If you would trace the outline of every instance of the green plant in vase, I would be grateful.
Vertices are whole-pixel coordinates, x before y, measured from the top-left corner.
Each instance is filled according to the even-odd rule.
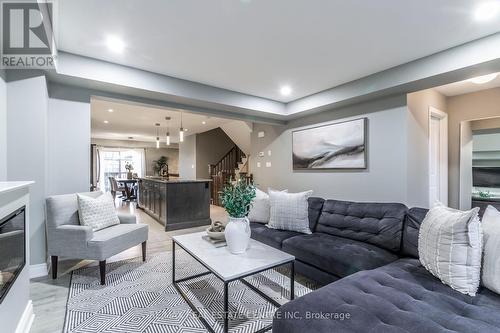
[[[254,184],[241,179],[233,182],[231,179],[224,187],[220,196],[222,204],[229,216],[228,223],[225,229],[225,237],[229,251],[234,254],[240,254],[245,252],[248,247],[251,232],[247,215],[252,202],[256,195],[256,190]]]

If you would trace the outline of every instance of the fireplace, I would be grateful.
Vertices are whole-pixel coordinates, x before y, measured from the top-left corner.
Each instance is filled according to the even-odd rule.
[[[25,221],[25,207],[22,207],[4,218],[0,220],[0,303],[1,303],[25,265],[26,261],[25,232],[26,228]]]

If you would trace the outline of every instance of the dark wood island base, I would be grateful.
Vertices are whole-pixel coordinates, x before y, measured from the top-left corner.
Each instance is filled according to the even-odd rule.
[[[207,225],[211,225],[210,212],[210,180],[166,180],[151,178],[140,178],[138,181],[138,208],[143,209],[146,213],[165,226],[165,230],[169,231]]]

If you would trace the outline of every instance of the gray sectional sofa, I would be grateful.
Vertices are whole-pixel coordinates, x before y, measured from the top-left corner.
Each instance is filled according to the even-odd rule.
[[[324,285],[319,289],[284,305],[277,311],[273,323],[273,333],[335,332],[500,332],[500,295],[483,288],[473,297],[462,294],[441,283],[421,266],[418,257],[418,229],[428,210],[417,208],[408,209],[405,205],[382,203],[359,203],[309,198],[309,221],[313,234],[309,235],[270,229],[261,224],[251,223],[253,238],[296,256],[296,271]]]

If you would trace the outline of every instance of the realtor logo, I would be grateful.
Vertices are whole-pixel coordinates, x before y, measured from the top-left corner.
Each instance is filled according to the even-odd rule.
[[[52,32],[45,28],[43,23],[44,19],[43,14],[37,2],[1,2],[2,30],[1,39],[1,68],[14,69],[49,69],[54,68],[54,60],[51,49],[52,45]],[[52,16],[52,3],[45,4],[48,11],[49,20]],[[49,22],[51,27],[53,22]]]

